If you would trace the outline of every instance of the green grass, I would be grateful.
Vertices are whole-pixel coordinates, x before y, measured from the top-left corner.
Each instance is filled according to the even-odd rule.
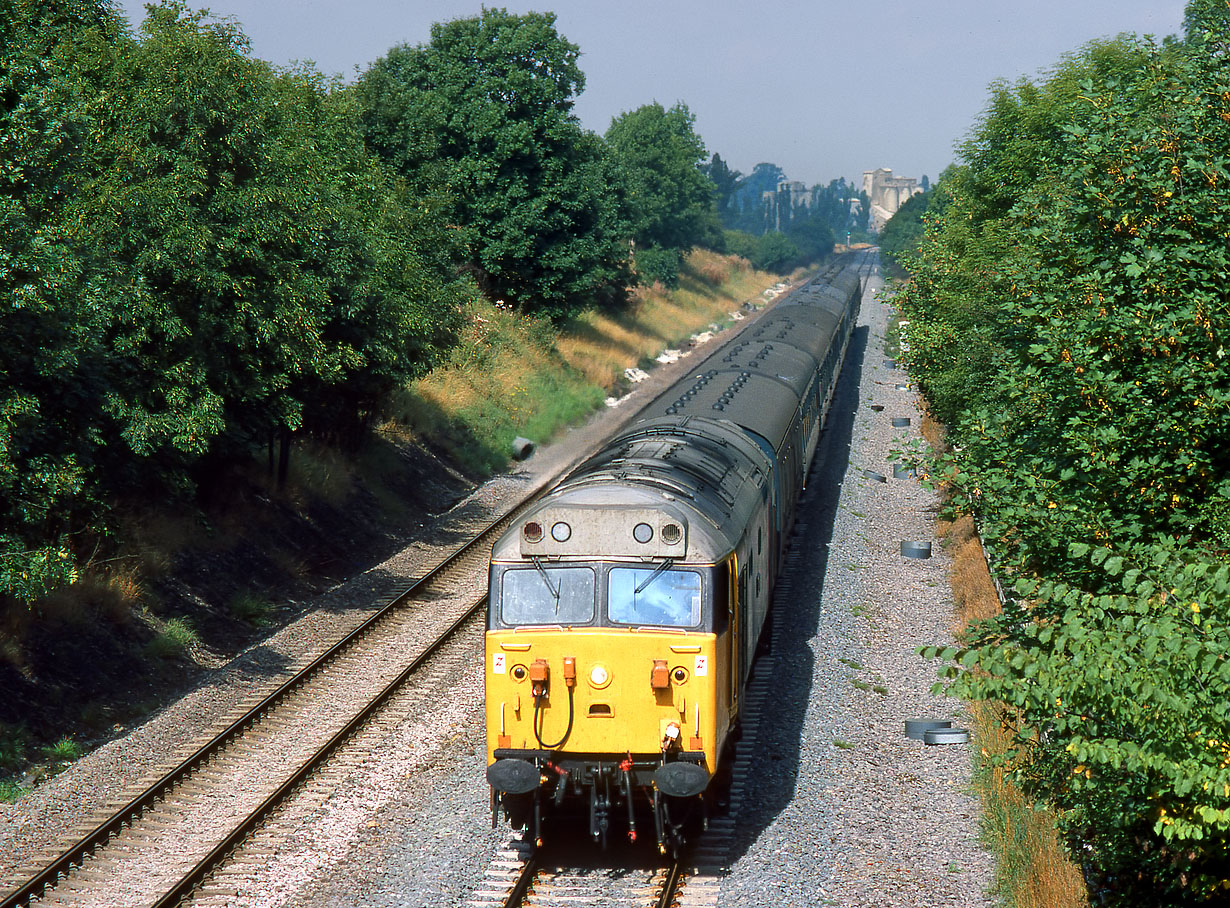
[[[64,734],[56,742],[43,748],[43,753],[46,758],[55,762],[70,762],[79,758],[82,752],[80,745],[69,736]]]
[[[255,627],[267,626],[270,622],[270,617],[274,607],[269,600],[251,593],[244,593],[234,597],[230,603],[229,610],[234,617]]]
[[[167,660],[183,657],[194,646],[199,645],[199,635],[185,619],[173,618],[166,622],[162,629],[145,647],[146,654],[152,657]]]
[[[751,270],[714,253],[693,253],[676,292],[639,289],[631,305],[621,313],[586,312],[559,329],[543,318],[533,318],[480,301],[471,302],[465,311],[467,325],[448,362],[401,392],[391,406],[383,431],[391,436],[408,434],[443,452],[473,478],[485,476],[507,467],[514,438],[521,436],[543,445],[602,406],[605,397],[626,391],[625,368],[651,362],[663,349],[713,325],[729,322],[728,314],[750,300],[760,301],[762,290],[776,282],[777,276]]]
[[[476,302],[468,308],[469,330],[448,363],[403,391],[394,402],[386,431],[394,434],[406,430],[446,453],[465,471],[479,477],[506,467],[515,437],[521,436],[543,444],[565,426],[575,423],[602,405],[606,392],[571,367],[555,349],[555,335],[548,323]]]
[[[0,803],[13,804],[31,789],[23,786],[14,781],[8,780],[0,780]]]

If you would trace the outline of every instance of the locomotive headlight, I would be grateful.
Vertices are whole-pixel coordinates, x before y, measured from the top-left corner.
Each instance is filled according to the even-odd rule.
[[[609,672],[603,665],[596,664],[591,667],[588,677],[589,682],[591,686],[597,689],[601,689],[605,687],[610,683],[611,677]]]
[[[566,542],[571,538],[572,530],[568,523],[561,521],[557,521],[551,528],[551,535],[554,540],[561,543]]]

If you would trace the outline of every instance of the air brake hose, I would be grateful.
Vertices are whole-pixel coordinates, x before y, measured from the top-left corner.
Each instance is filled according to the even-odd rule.
[[[569,716],[566,730],[560,740],[552,744],[548,744],[543,741],[541,735],[541,709],[542,697],[535,697],[535,709],[533,727],[536,739],[540,747],[546,750],[553,750],[563,745],[570,735],[573,726],[574,716],[573,694],[574,688],[570,685],[568,689],[569,701]]]

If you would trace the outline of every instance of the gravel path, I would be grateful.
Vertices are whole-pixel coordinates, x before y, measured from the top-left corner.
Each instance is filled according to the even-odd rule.
[[[991,860],[977,843],[977,803],[966,791],[970,773],[969,746],[930,747],[903,737],[905,718],[960,717],[952,704],[929,695],[936,667],[913,654],[917,646],[951,639],[946,557],[937,545],[930,561],[901,558],[901,539],[931,540],[934,497],[910,479],[868,480],[864,468],[891,475],[888,452],[918,430],[891,428],[892,416],[917,416],[915,394],[894,387],[906,377],[885,365],[881,351],[889,310],[872,295],[880,281],[872,279],[817,468],[801,511],[790,603],[777,603],[784,624],[775,663],[779,710],[762,721],[763,770],[746,803],[734,865],[723,881],[719,905],[990,906]],[[200,904],[256,908],[324,906],[459,906],[478,883],[505,830],[492,831],[483,771],[481,652],[476,648],[434,683],[437,696],[390,727],[322,805],[280,820],[288,831],[244,857],[242,870]],[[0,878],[31,857],[52,833],[97,808],[107,792],[129,787],[240,704],[370,613],[377,598],[439,558],[433,546],[418,542],[386,563],[329,593],[319,610],[241,656],[198,691],[128,736],[111,743],[12,806],[0,806]],[[587,449],[692,364],[686,359],[655,372],[631,398],[476,492],[457,512],[472,518],[496,511],[541,473],[554,470]]]

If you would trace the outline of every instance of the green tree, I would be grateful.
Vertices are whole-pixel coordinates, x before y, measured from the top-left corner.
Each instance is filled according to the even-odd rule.
[[[124,100],[109,107],[101,173],[79,203],[77,229],[109,257],[116,313],[107,342],[120,357],[108,411],[133,454],[186,465],[209,453],[231,456],[251,443],[307,426],[327,433],[355,429],[391,386],[431,362],[458,316],[440,260],[432,263],[416,250],[446,244],[428,215],[418,215],[363,146],[351,105],[329,96],[316,73],[280,73],[246,55],[246,40],[236,28],[169,2],[150,9],[143,40],[117,66],[115,96]]]
[[[348,93],[329,90],[314,72],[281,73],[246,56],[246,42],[236,28],[174,3],[151,8],[141,41],[131,40],[105,5],[47,1],[18,4],[0,23],[4,38],[0,87],[0,138],[7,150],[0,167],[0,220],[7,230],[0,274],[0,324],[5,336],[0,374],[0,593],[28,602],[75,575],[72,534],[101,528],[113,500],[141,494],[191,493],[261,441],[303,428],[351,444],[388,390],[424,369],[450,340],[460,289],[448,255],[449,233],[430,207],[411,199],[365,146]]]
[[[742,184],[743,176],[738,170],[732,170],[716,151],[708,164],[702,166],[702,171],[714,185],[714,195],[716,208],[721,218],[725,221],[733,197]]]
[[[808,263],[821,261],[833,251],[836,239],[832,228],[821,213],[808,206],[798,206],[792,216],[785,234],[798,250],[798,263],[802,265]]]
[[[107,4],[64,0],[14,0],[0,18],[0,292],[0,526],[0,596],[30,601],[77,575],[67,535],[82,527],[82,512],[92,506],[85,488],[91,453],[97,442],[92,426],[104,392],[104,349],[99,341],[106,310],[106,297],[98,293],[89,245],[76,242],[65,227],[65,205],[88,174],[88,162],[80,153],[97,126],[93,109],[110,48],[121,39],[121,24]]]
[[[714,208],[715,185],[702,170],[707,150],[694,128],[694,117],[682,101],[668,109],[655,102],[614,118],[605,135],[624,177],[632,235],[639,249],[659,250],[649,259],[655,263],[649,276],[671,285],[677,281],[679,256],[695,245],[713,245],[721,240]],[[645,271],[646,257],[638,253],[638,267]]]
[[[418,197],[435,199],[456,232],[466,265],[486,292],[518,303],[522,308],[563,316],[592,301],[620,293],[627,282],[627,229],[622,218],[618,180],[601,142],[582,130],[572,110],[574,97],[583,89],[584,77],[577,63],[579,49],[556,33],[554,14],[513,15],[502,9],[486,9],[478,16],[435,25],[426,45],[395,47],[362,76],[357,88],[366,139],[379,156],[401,174]]]
[[[897,269],[902,269],[904,260],[917,258],[924,231],[924,218],[932,197],[927,191],[913,196],[905,202],[889,220],[881,232],[879,242],[882,253]]]
[[[961,149],[962,163],[941,178],[911,285],[900,298],[911,320],[909,361],[961,446],[941,463],[1022,599],[1006,603],[1004,615],[971,630],[969,649],[945,651],[954,692],[1002,703],[1021,722],[1007,764],[1032,797],[1053,807],[1099,904],[1221,905],[1230,882],[1225,857],[1230,834],[1230,666],[1224,625],[1230,613],[1230,376],[1219,326],[1229,322],[1230,214],[1230,75],[1225,50],[1230,28],[1225,3],[1190,3],[1185,41],[1161,46],[1129,37],[1095,44],[1064,60],[1043,84],[996,88],[987,114]]]
[[[777,164],[762,162],[755,165],[752,172],[743,178],[733,195],[729,214],[724,223],[727,227],[758,235],[764,233],[767,228],[765,203],[763,199],[764,193],[776,191],[778,184],[786,179],[786,175]]]

